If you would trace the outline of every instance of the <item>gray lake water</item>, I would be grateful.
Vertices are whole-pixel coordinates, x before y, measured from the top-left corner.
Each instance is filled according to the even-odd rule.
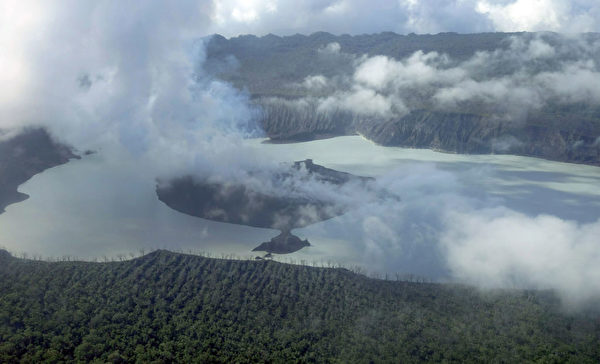
[[[259,140],[248,140],[247,145],[277,161],[286,162],[309,158],[327,167],[360,175],[376,177],[380,184],[401,197],[401,201],[368,204],[339,217],[294,231],[298,236],[309,239],[313,246],[277,259],[308,263],[313,262],[360,266],[370,271],[412,273],[439,279],[448,276],[447,253],[439,243],[448,227],[447,214],[457,211],[478,216],[483,211],[510,210],[528,217],[547,215],[580,225],[593,224],[600,219],[600,168],[547,161],[533,158],[497,155],[459,155],[414,149],[379,147],[357,135],[295,144],[264,144]],[[217,257],[232,254],[243,257],[253,258],[252,248],[276,235],[276,231],[208,221],[178,213],[157,200],[155,193],[155,177],[142,170],[134,160],[109,161],[100,153],[45,171],[21,186],[20,191],[31,195],[28,200],[8,207],[0,217],[0,245],[15,253],[56,257],[68,256],[89,259],[135,254],[157,248],[208,253]]]

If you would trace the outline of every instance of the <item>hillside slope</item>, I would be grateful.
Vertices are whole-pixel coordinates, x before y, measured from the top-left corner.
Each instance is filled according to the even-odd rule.
[[[268,137],[277,142],[303,141],[335,136],[361,134],[380,145],[425,148],[461,153],[485,154],[489,153],[525,155],[560,161],[600,165],[600,108],[593,88],[567,85],[578,77],[574,69],[599,57],[600,33],[581,34],[578,39],[554,33],[508,33],[409,35],[390,33],[350,36],[319,32],[308,36],[300,35],[281,37],[270,34],[261,38],[249,35],[228,39],[216,34],[207,44],[206,69],[212,74],[248,92],[253,101],[261,110],[259,121]],[[369,102],[384,103],[399,99],[409,109],[392,115],[365,115]],[[469,93],[469,87],[481,87],[464,99],[442,106],[434,96],[436,87],[446,87],[447,94]],[[524,56],[531,48],[541,45],[555,53],[552,57]],[[370,63],[369,72],[357,73],[368,57],[384,56],[386,61]],[[415,77],[407,80],[398,75],[390,77],[389,84],[382,85],[381,74],[398,72],[408,70],[402,77]],[[444,83],[444,77],[454,77],[465,72],[469,76],[458,83]],[[585,65],[586,78],[599,69]],[[534,85],[527,78],[542,80],[544,85]],[[394,78],[403,89],[393,91]],[[513,92],[499,93],[503,87],[514,88]],[[369,82],[377,84],[375,88],[365,88]],[[514,97],[520,92],[524,93],[524,97]],[[530,93],[537,95],[526,100]],[[426,81],[434,73],[434,80]],[[546,89],[550,84],[557,89]]]
[[[447,285],[376,280],[344,270],[290,265],[269,261],[231,261],[157,251],[130,261],[106,263],[66,262],[55,263],[17,259],[0,250],[0,362],[31,362],[67,360],[95,361],[192,362],[385,362],[451,361],[456,362],[597,362],[600,358],[600,320],[597,314],[564,314],[552,294],[543,292],[507,291],[482,294],[472,288]]]

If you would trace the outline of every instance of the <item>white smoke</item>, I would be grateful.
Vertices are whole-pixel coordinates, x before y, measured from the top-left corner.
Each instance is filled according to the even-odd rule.
[[[359,34],[392,31],[403,34],[412,32],[419,33],[457,32],[464,33],[503,31],[509,32],[528,31],[589,32],[600,31],[600,6],[596,0],[416,0],[313,0],[307,1],[271,0],[216,0],[211,31],[230,36],[241,34],[251,34],[264,35],[270,32],[280,34],[311,33],[317,30],[322,30],[338,34]]]
[[[441,238],[441,243],[445,251],[450,270],[456,279],[481,286],[498,288],[505,287],[557,289],[566,303],[579,304],[600,299],[600,254],[598,250],[598,238],[600,234],[600,220],[594,223],[582,224],[548,215],[529,216],[504,208],[479,210],[475,213],[448,212],[445,222],[447,226]]]
[[[27,126],[44,126],[57,138],[80,149],[125,149],[129,153],[148,160],[156,169],[199,168],[214,156],[232,163],[241,163],[234,151],[244,136],[255,132],[253,124],[256,111],[250,107],[246,96],[227,84],[207,77],[202,70],[204,59],[204,36],[211,21],[213,6],[210,2],[180,1],[174,6],[152,1],[134,4],[115,1],[92,3],[69,1],[58,3],[42,3],[35,1],[9,1],[2,4],[11,11],[2,15],[3,65],[2,84],[9,85],[0,91],[0,129],[12,129]]]

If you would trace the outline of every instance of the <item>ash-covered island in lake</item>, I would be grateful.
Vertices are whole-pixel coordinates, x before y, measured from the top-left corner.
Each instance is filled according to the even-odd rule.
[[[261,244],[253,250],[281,254],[291,253],[311,245],[307,240],[303,240],[292,234],[292,229],[303,227],[341,215],[352,207],[330,191],[350,186],[362,189],[370,189],[369,185],[373,178],[356,176],[317,165],[310,159],[296,162],[266,176],[263,172],[249,173],[247,180],[226,181],[188,176],[173,179],[165,183],[159,181],[156,190],[159,200],[173,209],[186,214],[210,220],[262,228],[280,229],[281,234],[267,242]]]

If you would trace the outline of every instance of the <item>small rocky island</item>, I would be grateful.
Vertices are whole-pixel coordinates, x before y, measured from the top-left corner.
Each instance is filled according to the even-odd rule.
[[[306,247],[311,246],[307,239],[302,240],[298,237],[294,235],[289,231],[282,231],[281,234],[273,238],[268,242],[264,242],[257,247],[252,250],[253,251],[280,254],[286,254],[294,252]]]
[[[277,189],[272,191],[261,189],[239,182],[219,182],[187,176],[174,179],[157,185],[156,191],[158,199],[173,209],[189,215],[214,221],[230,223],[262,228],[278,229],[282,233],[268,242],[261,243],[254,251],[281,254],[291,253],[311,245],[307,240],[302,240],[291,233],[292,229],[303,227],[344,214],[350,208],[335,201],[297,191],[288,186],[294,183],[317,183],[321,185],[338,187],[348,183],[356,183],[364,186],[373,178],[361,177],[320,166],[309,160],[296,162],[269,177],[269,183]]]

